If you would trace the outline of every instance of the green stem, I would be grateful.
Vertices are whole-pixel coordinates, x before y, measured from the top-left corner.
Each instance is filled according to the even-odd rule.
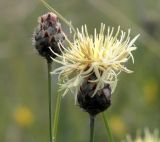
[[[50,142],[52,142],[52,115],[51,117],[52,111],[52,102],[51,89],[51,73],[50,75],[51,69],[51,63],[48,62],[47,64],[48,66],[48,92],[49,106],[49,128]]]
[[[95,117],[96,116],[90,115],[90,142],[94,142],[94,127],[95,121]]]
[[[107,138],[108,142],[113,142],[112,136],[108,123],[107,119],[107,115],[103,112],[102,111],[102,116],[104,121],[107,132]]]
[[[61,98],[62,98],[61,94],[58,94],[57,96],[55,110],[54,118],[53,129],[53,134],[54,142],[56,142],[57,131],[58,129],[59,115],[61,103]]]

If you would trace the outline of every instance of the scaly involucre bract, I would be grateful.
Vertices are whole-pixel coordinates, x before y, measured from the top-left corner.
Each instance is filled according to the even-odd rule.
[[[130,36],[130,29],[127,34],[118,27],[117,32],[114,32],[114,28],[108,27],[106,35],[105,32],[105,25],[101,24],[100,32],[94,31],[94,35],[89,35],[86,25],[82,26],[81,30],[77,30],[77,32],[73,42],[68,41],[69,44],[68,47],[64,47],[60,46],[64,49],[61,55],[56,54],[59,58],[53,60],[61,64],[62,66],[58,68],[53,71],[54,74],[59,74],[59,79],[61,79],[61,90],[65,90],[63,96],[70,90],[77,94],[81,85],[85,78],[94,73],[97,78],[89,81],[97,83],[93,96],[100,89],[102,89],[106,83],[110,84],[113,93],[117,83],[117,77],[122,70],[127,73],[131,73],[133,72],[125,67],[125,63],[131,58],[134,64],[134,58],[131,52],[136,49],[134,43],[137,39],[139,35],[135,36],[131,41]]]

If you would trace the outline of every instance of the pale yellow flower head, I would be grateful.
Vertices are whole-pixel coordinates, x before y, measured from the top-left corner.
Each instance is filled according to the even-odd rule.
[[[160,142],[160,138],[159,135],[158,130],[156,130],[152,133],[147,129],[145,129],[145,131],[144,136],[142,136],[138,135],[135,139],[131,139],[130,135],[129,137],[128,135],[126,141],[122,141],[125,142]]]
[[[132,39],[130,37],[130,29],[127,33],[123,32],[118,26],[118,30],[115,32],[114,28],[108,27],[105,32],[105,25],[101,23],[101,27],[99,33],[95,28],[94,35],[90,35],[87,30],[87,26],[82,26],[81,30],[78,30],[73,42],[68,41],[70,46],[66,47],[61,47],[64,49],[61,55],[56,54],[59,58],[53,60],[63,65],[52,72],[55,74],[59,74],[59,78],[62,79],[61,89],[65,89],[64,96],[69,90],[74,91],[74,95],[78,93],[79,89],[85,78],[94,73],[97,79],[93,80],[90,80],[90,82],[96,82],[97,84],[95,91],[93,95],[99,90],[103,88],[106,83],[110,84],[113,93],[117,83],[117,77],[122,70],[127,73],[131,73],[132,71],[128,69],[124,64],[131,58],[134,64],[134,59],[132,53],[136,48],[134,44],[139,35],[138,35]]]

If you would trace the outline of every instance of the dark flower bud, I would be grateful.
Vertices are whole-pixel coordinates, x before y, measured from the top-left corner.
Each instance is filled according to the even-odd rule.
[[[89,82],[90,78],[89,78],[87,79],[83,82],[83,83],[80,88],[80,90],[77,96],[77,100],[81,108],[82,108],[92,116],[94,116],[101,112],[102,112],[108,108],[111,104],[111,88],[109,84],[105,84],[103,88],[98,91],[97,92],[93,97],[93,95],[97,84],[92,82]],[[91,77],[93,78],[93,74]]]
[[[63,43],[63,42],[65,38],[64,34],[61,28],[61,24],[58,21],[57,15],[53,14],[55,13],[50,12],[50,13],[45,14],[40,17],[39,18],[38,22],[39,24],[36,28],[33,35],[33,39],[34,45],[37,50],[39,54],[47,59],[47,62],[51,63],[52,61],[53,60],[49,57],[55,58],[57,56],[51,51],[52,50],[56,53],[59,54],[61,54],[60,47],[59,43]],[[52,49],[50,50],[49,47],[50,48]]]

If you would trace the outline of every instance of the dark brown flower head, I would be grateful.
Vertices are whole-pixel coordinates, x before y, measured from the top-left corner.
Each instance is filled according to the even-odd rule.
[[[94,116],[101,112],[102,112],[108,108],[111,104],[111,88],[109,84],[105,84],[103,88],[97,91],[97,93],[93,96],[95,89],[97,84],[89,81],[91,79],[89,78],[85,80],[82,85],[81,84],[80,90],[77,96],[77,100],[81,108],[82,108],[91,115]],[[91,76],[92,78],[93,80],[93,75]]]
[[[40,17],[39,16],[38,23],[39,23],[35,30],[33,35],[33,39],[34,45],[40,55],[46,58],[48,62],[52,62],[52,59],[49,57],[55,58],[56,56],[57,55],[53,54],[49,48],[50,48],[56,53],[61,54],[60,47],[59,43],[63,43],[63,42],[65,38],[64,34],[61,28],[61,24],[59,23],[57,15],[51,12],[50,12],[46,14],[45,14]]]

